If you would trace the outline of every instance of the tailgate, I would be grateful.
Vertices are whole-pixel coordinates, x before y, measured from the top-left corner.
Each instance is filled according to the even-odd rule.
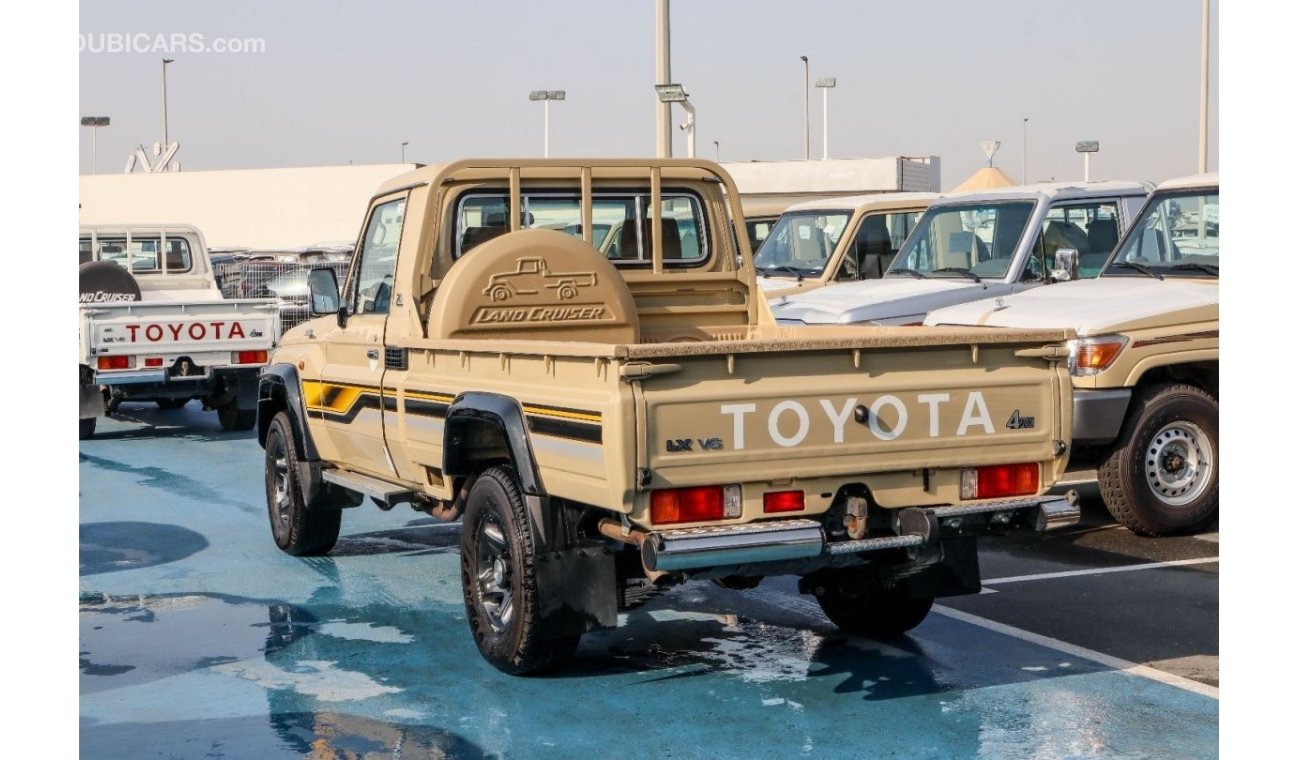
[[[659,485],[768,481],[1053,459],[1068,427],[1068,378],[1062,362],[1015,354],[1018,349],[1041,348],[1042,344],[982,346],[978,352],[961,345],[864,350],[776,351],[730,356],[685,356],[673,360],[682,370],[642,380],[647,462]]]
[[[270,349],[276,341],[276,303],[258,300],[242,300],[183,304],[171,303],[139,303],[82,309],[87,321],[85,327],[91,336],[90,347],[92,354],[130,354],[144,351],[169,353],[181,350],[197,353]]]

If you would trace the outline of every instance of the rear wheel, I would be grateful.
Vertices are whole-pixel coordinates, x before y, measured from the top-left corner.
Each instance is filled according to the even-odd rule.
[[[535,570],[535,549],[523,497],[511,468],[499,466],[487,469],[474,483],[467,499],[461,543],[461,570],[466,611],[471,631],[481,654],[490,664],[506,673],[519,675],[542,670],[572,655],[581,636],[556,636],[550,633],[540,614],[540,601]]]
[[[934,601],[933,597],[914,598],[906,581],[889,588],[871,585],[850,573],[827,575],[814,589],[817,600],[830,621],[846,632],[879,638],[898,636],[914,628],[922,622],[930,611]]]
[[[1173,383],[1153,386],[1138,394],[1115,447],[1098,469],[1098,480],[1103,499],[1113,518],[1137,534],[1155,536],[1193,532],[1205,526],[1216,516],[1218,507],[1218,405],[1213,396],[1195,386]]]
[[[96,427],[98,417],[80,418],[79,440],[84,440],[93,437]]]
[[[336,509],[307,510],[298,473],[299,455],[295,447],[290,421],[286,413],[280,412],[273,419],[267,432],[265,450],[265,474],[268,509],[273,538],[280,549],[291,555],[306,556],[326,554],[336,543],[341,528],[341,511]]]
[[[218,407],[217,411],[220,424],[223,431],[244,431],[252,429],[256,425],[257,415],[257,409],[243,409],[239,407],[237,402],[233,400]]]

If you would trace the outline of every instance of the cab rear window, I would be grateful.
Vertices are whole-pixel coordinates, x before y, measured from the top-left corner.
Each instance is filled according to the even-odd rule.
[[[117,238],[98,237],[94,239],[80,238],[80,262],[84,263],[91,260],[113,262],[135,273],[162,272],[165,263],[167,273],[189,272],[193,266],[191,250],[188,240],[178,237],[165,237],[166,256],[160,256],[160,237],[133,237],[129,243],[125,237]]]
[[[652,262],[651,243],[652,238],[650,197],[648,193],[607,191],[594,193],[592,208],[592,244],[614,264],[620,266],[648,265]],[[674,267],[700,265],[709,258],[708,235],[699,198],[694,193],[665,191],[661,194],[660,223],[665,266]],[[505,193],[469,193],[458,202],[455,231],[455,256],[459,258],[477,246],[509,231],[509,196]],[[522,194],[520,228],[525,229],[550,229],[579,238],[583,238],[581,196],[577,193],[562,191],[540,191]]]

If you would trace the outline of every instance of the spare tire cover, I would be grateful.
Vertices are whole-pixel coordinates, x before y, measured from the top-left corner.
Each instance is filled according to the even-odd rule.
[[[114,263],[100,261],[81,264],[79,270],[80,304],[126,302],[141,301],[141,291],[134,277],[122,267]]]

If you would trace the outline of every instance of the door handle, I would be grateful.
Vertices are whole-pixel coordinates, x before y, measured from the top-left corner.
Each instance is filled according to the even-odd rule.
[[[373,360],[379,360],[379,353],[378,349],[371,348],[367,350],[367,358]]]

